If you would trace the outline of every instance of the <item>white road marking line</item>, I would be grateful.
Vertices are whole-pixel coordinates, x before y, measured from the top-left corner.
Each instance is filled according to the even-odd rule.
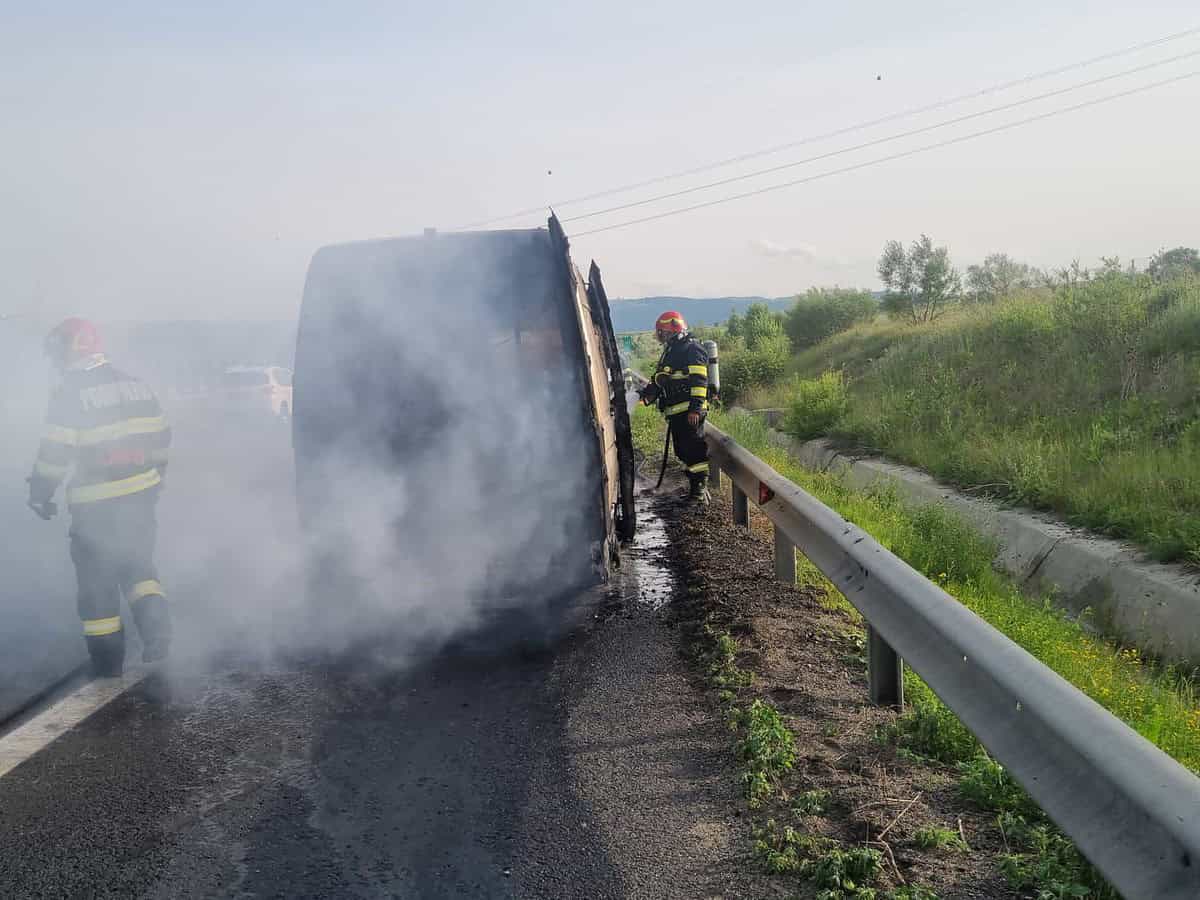
[[[103,707],[142,681],[149,673],[149,668],[141,666],[129,666],[121,678],[96,679],[83,685],[74,692],[62,698],[0,739],[0,779]]]

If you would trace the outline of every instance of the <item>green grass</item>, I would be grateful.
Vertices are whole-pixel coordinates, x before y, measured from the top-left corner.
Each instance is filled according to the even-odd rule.
[[[968,763],[960,763],[959,790],[966,799],[984,809],[998,812],[997,823],[1007,850],[1001,861],[1001,870],[1013,888],[1036,891],[1039,898],[1091,898],[1095,900],[1119,900],[1119,896],[1063,833],[1051,822],[1000,764],[982,753]]]
[[[1118,649],[1093,636],[1048,603],[1031,603],[990,566],[995,548],[967,524],[936,507],[912,508],[886,487],[860,492],[833,475],[809,472],[768,441],[766,425],[754,417],[714,415],[715,423],[770,465],[865,530],[1034,655],[1193,771],[1200,771],[1200,708],[1192,684],[1171,671],[1148,666],[1133,649]],[[1009,850],[999,862],[1011,885],[1041,898],[1088,898],[1118,900],[1114,891],[1003,768],[988,756],[971,733],[914,672],[904,672],[908,711],[880,735],[897,743],[901,756],[956,765],[960,795],[978,807],[998,813],[997,825]],[[744,782],[750,802],[756,806],[777,793],[778,784],[790,768],[794,752],[780,736],[787,728],[773,706],[738,707],[732,685],[739,684],[735,641],[728,633],[707,627],[700,663],[728,707],[731,724],[738,730]],[[820,898],[935,900],[936,895],[919,885],[883,893],[870,885],[875,875],[864,879],[848,855],[860,850],[820,841],[798,829],[778,826],[772,819],[758,834],[757,850],[771,872],[797,874],[813,883]],[[961,838],[945,829],[920,830],[914,839],[918,846],[962,850]],[[642,447],[661,440],[662,420],[646,410],[634,416]],[[797,569],[801,580],[829,591],[831,606],[846,602],[802,555]],[[827,802],[820,791],[807,791],[793,798],[793,814],[812,815]]]
[[[914,835],[914,842],[917,847],[926,850],[934,849],[943,850],[967,851],[970,849],[957,830],[935,826],[926,826],[917,829]]]
[[[634,410],[631,419],[632,440],[636,451],[640,451],[645,457],[642,470],[644,475],[649,475],[652,471],[657,478],[657,468],[660,462],[665,434],[665,426],[663,416],[654,408],[639,404]]]
[[[796,749],[793,736],[777,709],[767,701],[756,699],[748,706],[734,709],[730,716],[730,725],[739,732],[738,750],[743,766],[743,782],[751,808],[755,808],[775,794],[784,775],[791,770],[795,760]]]
[[[829,370],[817,379],[802,381],[797,384],[794,397],[787,416],[785,427],[790,434],[802,439],[810,439],[824,434],[844,418],[848,409],[848,401],[843,373]]]
[[[960,778],[958,788],[963,797],[984,809],[1034,818],[1040,815],[1038,808],[1005,768],[983,752],[967,762],[959,763]]]
[[[811,860],[819,857],[837,847],[837,843],[829,838],[808,833],[791,826],[781,826],[774,818],[768,818],[764,823],[752,825],[755,850],[770,872],[777,874],[798,872]]]
[[[877,450],[955,484],[980,489],[1006,500],[1053,511],[1072,523],[1139,543],[1158,559],[1200,561],[1200,280],[1194,278],[1158,285],[1143,277],[1113,276],[1056,292],[1031,293],[994,305],[962,308],[922,328],[883,319],[856,327],[794,356],[782,381],[753,391],[741,403],[755,407],[791,407],[801,390],[816,394],[820,410],[804,403],[797,420],[806,424],[828,414],[829,398],[812,384],[829,370],[843,372],[848,384],[847,412],[823,430],[847,444]]]
[[[980,751],[979,743],[960,721],[915,674],[905,670],[906,713],[885,729],[883,736],[916,756],[949,764],[963,762],[974,758]]]
[[[769,464],[864,529],[1016,641],[1193,770],[1200,766],[1200,710],[1190,683],[1171,673],[1144,664],[1133,649],[1119,650],[1090,635],[1049,604],[1030,603],[990,566],[995,549],[968,525],[937,507],[912,508],[886,488],[864,491],[852,489],[835,476],[808,472],[768,442],[766,428],[757,417],[719,417],[718,425]],[[989,757],[972,734],[915,673],[905,671],[909,710],[882,734],[898,743],[902,754],[957,766],[959,790],[965,801],[997,813],[1008,851],[1000,861],[1003,873],[1014,888],[1033,891],[1039,898],[1088,898],[1116,900],[1115,891],[1044,814],[1004,767]],[[918,846],[966,850],[960,836],[945,829],[927,829],[914,836]],[[850,878],[854,889],[825,888],[829,897],[875,897],[874,888]],[[799,861],[799,872],[810,878],[820,860]],[[835,854],[824,854],[824,865],[836,865]]]
[[[810,472],[768,442],[765,424],[752,416],[716,416],[716,424],[781,473],[872,535],[875,539],[946,589],[951,595],[1187,767],[1200,773],[1200,706],[1193,685],[1173,671],[1146,665],[1135,649],[1119,649],[1094,636],[1048,603],[1030,603],[1013,584],[992,569],[993,547],[964,522],[935,506],[913,510],[887,489],[859,492],[832,475]],[[912,703],[911,717],[898,726],[908,734],[911,751],[952,762],[973,756],[973,740],[964,729],[955,734],[948,713],[939,711],[940,701],[911,673],[906,674],[906,690]]]
[[[907,885],[896,889],[885,896],[886,900],[939,900],[938,895],[933,891],[920,885]]]
[[[793,735],[775,706],[766,700],[755,699],[745,706],[739,703],[738,689],[752,685],[752,673],[737,666],[738,643],[727,630],[716,627],[707,619],[696,629],[689,649],[693,662],[703,675],[709,687],[716,690],[718,700],[724,707],[728,725],[735,735],[735,747],[740,763],[740,781],[751,809],[757,809],[777,794],[784,778],[792,769],[796,751]]]
[[[882,870],[882,853],[876,849],[863,847],[854,847],[846,850],[834,849],[808,864],[804,873],[814,884],[822,896],[833,900],[845,897],[876,897],[875,890],[868,888]]]
[[[1071,841],[1051,825],[1043,821],[1030,824],[1022,816],[1002,812],[997,823],[1010,850],[1002,860],[1002,871],[1012,886],[1024,890],[1034,890],[1039,900],[1070,900],[1074,898],[1090,898],[1094,900],[1120,900],[1120,896],[1082,856]]]
[[[831,798],[830,791],[823,789],[812,789],[800,793],[793,798],[792,805],[793,812],[800,816],[818,816],[823,814],[829,806]]]
[[[714,629],[711,625],[704,625],[705,639],[701,649],[696,652],[701,654],[698,660],[711,686],[718,689],[731,689],[750,686],[752,674],[736,665],[737,643],[727,631]]]

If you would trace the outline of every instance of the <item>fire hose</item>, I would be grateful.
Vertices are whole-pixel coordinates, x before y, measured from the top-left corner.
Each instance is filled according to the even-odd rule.
[[[671,430],[669,426],[666,430],[666,436],[664,444],[663,453],[660,468],[660,473],[654,489],[655,492],[660,488],[664,478],[666,469],[668,462],[668,457],[671,438]]]

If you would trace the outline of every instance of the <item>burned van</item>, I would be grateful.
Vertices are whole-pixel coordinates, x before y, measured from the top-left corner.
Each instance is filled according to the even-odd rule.
[[[621,368],[599,271],[593,263],[586,283],[570,259],[567,239],[553,217],[544,229],[437,234],[359,242],[322,248],[312,259],[304,291],[297,338],[292,409],[298,504],[312,564],[312,585],[332,603],[371,604],[438,628],[441,618],[485,618],[489,608],[512,606],[545,608],[608,580],[622,541],[632,537],[634,529],[632,448]]]

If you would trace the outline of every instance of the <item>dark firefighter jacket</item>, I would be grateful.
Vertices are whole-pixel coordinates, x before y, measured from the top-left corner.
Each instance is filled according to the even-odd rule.
[[[159,486],[166,468],[171,432],[155,394],[144,383],[123,373],[101,359],[87,367],[69,370],[51,399],[46,424],[30,482],[30,500],[34,503],[48,502],[73,466],[75,471],[67,490],[67,502],[74,507],[138,493]]]
[[[657,400],[660,408],[666,417],[694,411],[701,412],[708,410],[708,356],[701,343],[687,333],[675,337],[667,344],[661,357],[654,377],[645,394],[646,398],[651,401]]]

